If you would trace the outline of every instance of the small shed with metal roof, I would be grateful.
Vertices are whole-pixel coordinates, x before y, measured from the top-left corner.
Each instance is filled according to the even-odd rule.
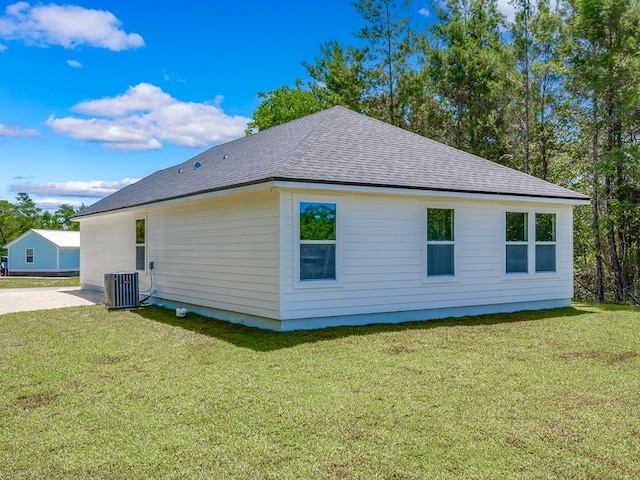
[[[74,231],[35,229],[30,229],[6,245],[8,252],[8,269],[9,275],[18,276],[65,276],[78,275],[80,267],[80,232]]]
[[[172,308],[177,306],[225,320],[278,330],[286,330],[337,325],[411,321],[474,314],[569,306],[573,293],[573,206],[589,204],[586,196],[354,112],[339,106],[212,148],[179,165],[160,170],[82,210],[74,218],[81,223],[81,283],[85,288],[103,289],[103,275],[109,272],[138,270],[141,287],[150,293],[151,301]]]

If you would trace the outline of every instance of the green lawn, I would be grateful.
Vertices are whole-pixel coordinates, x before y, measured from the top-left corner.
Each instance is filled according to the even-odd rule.
[[[542,312],[479,317],[471,319],[287,333],[276,333],[236,326],[190,315],[185,319],[176,318],[174,312],[155,308],[109,312],[102,306],[0,315],[0,478],[225,479],[640,479],[640,308],[578,305],[574,308]]]
[[[46,277],[48,278],[40,277],[36,278],[28,277],[15,277],[10,276],[6,277],[0,277],[0,289],[11,288],[27,288],[50,287],[80,286],[79,276],[71,277]]]

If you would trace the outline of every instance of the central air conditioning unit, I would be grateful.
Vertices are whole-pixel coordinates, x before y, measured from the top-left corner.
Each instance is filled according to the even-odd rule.
[[[140,306],[139,293],[138,272],[126,273],[108,273],[104,275],[105,285],[105,304],[107,308],[117,309],[120,308],[135,308]]]

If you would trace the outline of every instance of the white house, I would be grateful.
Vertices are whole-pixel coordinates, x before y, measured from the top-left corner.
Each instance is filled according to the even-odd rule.
[[[8,269],[10,275],[44,275],[49,276],[78,275],[80,264],[80,232],[76,231],[48,230],[40,229],[31,229],[4,246],[8,251]]]
[[[103,290],[105,272],[139,271],[141,288],[152,291],[152,301],[170,308],[180,307],[220,319],[277,330],[432,319],[444,317],[569,306],[573,293],[572,206],[588,204],[588,197],[342,108],[336,107],[212,148],[181,164],[155,173],[86,208],[75,217],[81,224],[81,282],[84,288]]]

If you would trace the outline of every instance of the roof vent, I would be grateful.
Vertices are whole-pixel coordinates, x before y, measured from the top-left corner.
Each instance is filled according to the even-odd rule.
[[[178,172],[179,173],[183,173],[183,169],[182,168],[178,169],[177,173]]]
[[[196,161],[196,162],[193,163],[193,168],[194,170],[197,169],[201,167],[201,163]]]
[[[227,155],[223,155],[222,160],[225,160],[229,157]]]

